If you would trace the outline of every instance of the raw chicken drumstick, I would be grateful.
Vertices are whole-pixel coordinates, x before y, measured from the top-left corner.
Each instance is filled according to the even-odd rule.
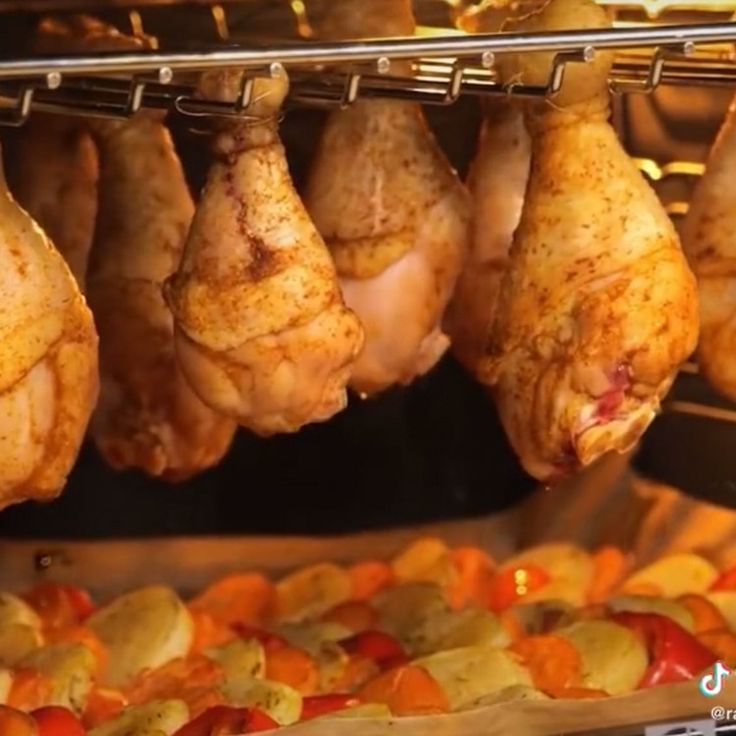
[[[344,407],[351,366],[362,345],[363,335],[357,317],[344,306],[331,258],[296,192],[289,175],[284,149],[279,139],[277,117],[289,86],[286,74],[279,70],[273,78],[256,80],[250,113],[264,119],[256,123],[246,120],[224,123],[215,140],[215,160],[194,218],[181,267],[167,285],[167,297],[176,321],[177,354],[182,369],[194,389],[207,404],[261,435],[295,431],[307,423],[326,420]],[[204,75],[201,86],[204,97],[235,101],[242,74],[232,71]]]
[[[519,104],[503,100],[488,101],[483,104],[484,113],[478,149],[468,177],[468,185],[474,205],[469,253],[458,281],[444,324],[452,342],[452,352],[471,374],[476,374],[484,361],[502,277],[508,262],[508,255],[514,232],[519,222],[530,168],[531,144],[525,125],[523,111]],[[473,14],[472,32],[489,33],[499,31],[509,12],[499,7],[495,0],[481,12]]]
[[[158,113],[141,112],[127,120],[98,120],[91,123],[100,156],[99,210],[88,278],[88,294],[100,335],[101,396],[91,424],[92,436],[105,459],[115,468],[135,467],[170,480],[182,480],[217,463],[229,448],[236,424],[205,406],[185,381],[175,359],[173,319],[162,294],[163,283],[178,267],[195,207],[170,135]],[[84,43],[97,49],[134,48],[141,42],[121,35],[108,27],[90,32]]]
[[[366,344],[353,369],[351,386],[363,394],[376,393],[397,383],[406,384],[431,369],[450,345],[440,325],[467,250],[469,210],[467,193],[436,144],[417,103],[383,100],[359,100],[346,110],[334,112],[329,119],[317,152],[305,197],[306,205],[334,257],[346,303],[358,314],[366,333]],[[410,35],[416,30],[410,0],[323,0],[314,4],[317,33],[324,39]]]
[[[733,185],[733,178],[736,171],[736,103],[735,99],[709,157],[705,173],[696,186],[682,232],[683,246],[698,279],[701,323],[701,331],[698,349],[698,363],[703,374],[714,387],[732,400],[736,400],[736,191]]]
[[[20,129],[12,151],[13,165],[9,166],[8,177],[12,191],[17,200],[41,226],[64,257],[83,291],[88,257],[92,242],[97,205],[97,184],[98,172],[97,153],[86,124],[79,118],[34,113],[26,124]],[[52,19],[44,19],[39,26],[36,50],[40,52],[61,52],[69,49],[70,38],[67,27]]]
[[[599,53],[593,63],[569,67],[562,91],[552,102],[540,102],[529,109],[528,122],[533,141],[531,174],[521,221],[515,236],[498,303],[484,380],[494,385],[499,412],[512,443],[527,471],[541,480],[553,480],[611,451],[625,451],[633,446],[654,417],[681,364],[695,348],[698,326],[695,282],[682,253],[674,228],[655,194],[621,146],[610,123],[607,78],[612,61],[609,53]],[[552,0],[541,12],[520,22],[518,29],[539,30],[609,27],[608,16],[591,0]],[[502,62],[504,79],[529,84],[546,84],[551,65],[550,54],[513,56]]]
[[[97,394],[97,338],[91,314],[66,263],[34,221],[11,197],[0,165],[0,297],[3,307],[0,317],[0,478],[0,508],[29,499],[51,499],[59,494],[76,459]]]

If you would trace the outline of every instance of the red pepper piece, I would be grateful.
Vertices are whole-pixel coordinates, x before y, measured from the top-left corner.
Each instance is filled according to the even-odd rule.
[[[724,571],[716,580],[711,587],[711,591],[736,591],[736,565],[728,570]]]
[[[256,709],[224,706],[215,706],[202,713],[175,732],[174,736],[232,736],[276,729],[280,725],[266,714]]]
[[[350,655],[360,655],[372,660],[382,669],[388,669],[408,663],[408,657],[399,641],[390,635],[380,631],[370,630],[358,633],[339,642],[340,646]]]
[[[689,680],[716,662],[717,656],[694,637],[691,633],[669,618],[658,614],[627,612],[621,612],[610,616],[613,621],[625,626],[641,637],[648,651],[650,664],[638,687],[645,688],[657,685],[674,683]]]
[[[304,697],[302,705],[301,720],[307,720],[347,708],[359,705],[361,701],[353,694],[333,693],[329,694]]]
[[[549,583],[551,579],[549,574],[539,566],[531,564],[499,571],[491,580],[489,600],[489,606],[491,610],[498,613],[523,600],[525,596],[542,588]]]
[[[86,732],[80,720],[69,709],[59,706],[45,706],[31,712],[31,716],[35,721],[38,727],[39,736],[85,736]]]
[[[76,586],[51,583],[42,583],[30,590],[24,597],[26,601],[41,617],[45,626],[52,628],[64,628],[81,623],[96,609],[87,591]]]

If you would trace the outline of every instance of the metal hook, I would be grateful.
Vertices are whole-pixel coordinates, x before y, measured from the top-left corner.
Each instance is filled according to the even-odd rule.
[[[667,61],[678,58],[691,56],[695,50],[695,45],[691,40],[674,46],[665,46],[657,48],[653,55],[646,79],[641,81],[635,80],[612,80],[609,85],[612,92],[618,94],[625,92],[647,94],[651,93],[661,84],[665,67]]]
[[[226,12],[223,6],[219,4],[215,4],[210,7],[211,16],[215,26],[215,30],[220,40],[225,41],[230,38],[230,34],[229,25]]]
[[[242,113],[250,104],[252,100],[255,82],[253,77],[243,73],[241,77],[241,81],[238,95],[233,108],[236,113]]]
[[[443,104],[448,105],[454,103],[459,98],[462,88],[463,77],[465,69],[459,62],[455,62],[452,67],[452,71],[448,81],[448,85],[443,98]]]
[[[506,94],[525,97],[545,98],[552,97],[559,93],[563,84],[567,67],[570,63],[590,63],[595,57],[595,49],[591,46],[587,46],[580,50],[558,53],[554,56],[550,73],[547,84],[543,86],[526,85],[512,82],[501,87]]]
[[[352,105],[358,98],[360,89],[360,85],[362,77],[361,74],[354,72],[350,72],[347,76],[340,101],[340,106],[342,110]]]
[[[146,82],[139,78],[134,77],[131,83],[124,110],[124,114],[127,116],[132,116],[141,109],[142,105]]]
[[[0,126],[15,127],[20,127],[26,122],[30,114],[33,97],[35,91],[33,87],[25,86],[20,89],[15,106],[4,109],[0,109]]]

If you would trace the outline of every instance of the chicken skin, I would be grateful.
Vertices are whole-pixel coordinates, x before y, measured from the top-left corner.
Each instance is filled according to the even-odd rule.
[[[168,130],[157,116],[141,113],[126,122],[101,121],[94,126],[100,153],[100,207],[88,283],[89,298],[100,333],[101,396],[90,430],[101,453],[114,468],[135,467],[170,480],[182,480],[217,463],[229,448],[236,424],[207,407],[190,388],[175,359],[173,318],[163,298],[162,284],[178,267],[195,208]]]
[[[363,333],[356,316],[344,306],[331,257],[294,188],[278,133],[278,114],[288,89],[288,78],[280,71],[273,78],[257,80],[249,112],[262,121],[238,120],[222,124],[214,143],[215,158],[191,227],[181,267],[167,285],[167,299],[176,320],[176,345],[178,360],[191,385],[205,403],[260,435],[296,431],[309,422],[325,421],[347,405],[346,387],[353,362],[362,345]],[[222,72],[203,75],[201,91],[206,98],[235,101],[240,83],[240,72]]]
[[[697,340],[698,320],[695,282],[682,253],[676,232],[660,203],[622,147],[610,123],[607,78],[612,62],[610,53],[599,53],[593,62],[569,67],[561,93],[554,99],[529,106],[528,125],[532,135],[532,168],[521,220],[514,239],[497,306],[484,380],[493,386],[499,412],[508,435],[526,470],[540,480],[553,481],[609,452],[631,449],[654,417],[681,364],[691,354]],[[533,30],[609,27],[608,16],[591,0],[552,0],[541,12],[519,22],[518,29]],[[505,80],[532,84],[546,84],[551,64],[550,55],[528,55],[505,58],[502,71]]]
[[[701,331],[698,348],[698,361],[701,372],[716,389],[732,400],[736,400],[736,235],[736,193],[733,186],[733,176],[736,169],[736,100],[734,100],[707,162],[706,172],[696,186],[682,231],[683,245],[698,280],[700,307]]]
[[[0,508],[29,499],[48,500],[59,494],[76,459],[98,392],[97,357],[97,338],[91,314],[67,265],[40,228],[12,197],[0,165],[0,297],[3,307],[0,325]]]
[[[366,334],[365,346],[354,366],[350,385],[365,396],[379,392],[395,384],[407,384],[432,368],[448,348],[450,341],[440,325],[467,251],[470,209],[468,195],[433,138],[417,103],[388,100],[359,100],[348,109],[334,112],[329,118],[315,158],[305,194],[305,203],[334,258],[346,303],[358,314]],[[315,4],[315,27],[322,38],[394,36],[414,34],[415,26],[410,0],[326,0]]]

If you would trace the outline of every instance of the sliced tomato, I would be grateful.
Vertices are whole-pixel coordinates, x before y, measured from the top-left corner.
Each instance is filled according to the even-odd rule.
[[[43,583],[36,586],[25,594],[24,599],[40,615],[45,627],[55,629],[72,627],[80,624],[93,612],[95,607],[89,594],[84,590],[76,586],[51,583]]]
[[[236,736],[278,728],[278,723],[260,710],[248,708],[239,708],[220,705],[208,709],[175,732],[174,736]]]
[[[490,609],[495,612],[501,612],[520,602],[528,595],[542,588],[549,583],[551,579],[549,574],[539,566],[532,564],[503,570],[493,576],[490,586],[489,603]]]
[[[387,669],[408,663],[408,657],[401,644],[397,639],[381,631],[370,630],[358,633],[339,642],[340,646],[349,654],[362,656],[372,660],[382,669]]]
[[[735,566],[723,572],[716,580],[711,587],[711,591],[736,591],[736,566]]]
[[[358,705],[361,701],[353,694],[333,693],[322,695],[311,696],[303,698],[302,707],[301,720],[308,720],[333,712]]]
[[[80,720],[69,709],[59,706],[47,706],[34,710],[30,714],[38,726],[39,736],[85,736],[86,732]]]

